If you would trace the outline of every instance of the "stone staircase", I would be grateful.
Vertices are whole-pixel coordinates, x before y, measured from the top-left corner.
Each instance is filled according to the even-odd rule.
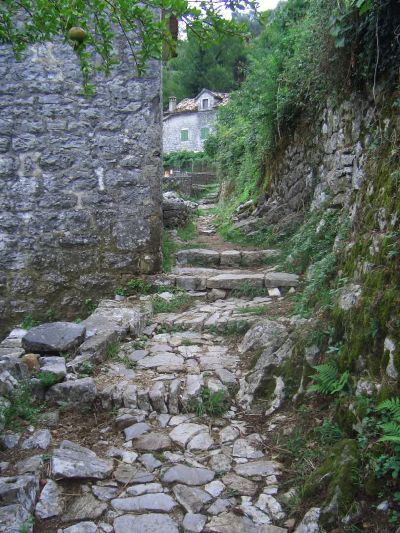
[[[20,461],[1,463],[0,494],[0,519],[6,533],[13,533],[23,527],[31,514],[35,516],[35,531],[69,533],[138,533],[143,531],[162,533],[192,533],[210,531],[217,533],[285,533],[295,525],[287,517],[281,500],[280,478],[283,467],[271,457],[264,435],[255,428],[248,410],[251,402],[242,402],[243,390],[248,395],[253,391],[245,384],[249,369],[239,339],[276,305],[284,302],[288,291],[294,291],[300,280],[293,274],[277,272],[264,264],[276,257],[277,251],[222,250],[211,248],[184,250],[177,253],[177,267],[161,280],[184,290],[193,297],[189,310],[152,316],[151,296],[119,302],[102,301],[95,312],[77,328],[83,336],[68,359],[64,353],[38,358],[39,372],[44,368],[44,359],[58,359],[63,369],[58,382],[43,391],[36,376],[36,394],[45,399],[52,410],[51,423],[42,422],[43,429],[28,428],[22,439],[10,430],[2,442]],[[11,377],[2,384],[12,387],[27,350],[26,331],[16,330],[0,346],[4,375]],[[79,422],[66,433],[63,426],[82,410]],[[32,460],[40,454],[50,455],[49,469],[45,470],[43,460]],[[214,399],[216,412],[212,417],[206,397]],[[45,487],[39,490],[39,479],[47,478]],[[91,376],[83,376],[89,367]]]

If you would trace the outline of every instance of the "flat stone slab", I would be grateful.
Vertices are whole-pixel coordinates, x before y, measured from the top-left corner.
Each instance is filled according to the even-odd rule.
[[[245,516],[241,516],[234,513],[226,512],[214,517],[209,521],[207,525],[207,529],[216,533],[258,533],[258,527],[249,518]]]
[[[207,288],[225,289],[229,290],[237,288],[245,284],[253,287],[260,288],[264,287],[264,278],[265,274],[260,274],[245,273],[241,274],[221,274],[207,279]]]
[[[55,481],[48,479],[41,493],[39,501],[36,506],[35,513],[38,518],[44,519],[60,515],[63,511],[62,492]]]
[[[162,481],[166,483],[180,483],[192,486],[202,485],[208,483],[214,479],[216,473],[211,470],[203,468],[194,467],[178,464],[166,470],[162,476]]]
[[[113,461],[104,460],[99,458],[94,452],[77,444],[70,441],[64,440],[59,447],[54,452],[51,461],[52,474],[56,479],[60,479],[64,478],[69,479],[89,478],[96,479],[103,479],[109,476],[113,469]]]
[[[162,493],[154,493],[152,494],[146,494],[134,497],[120,498],[114,499],[110,502],[114,509],[123,511],[142,512],[148,511],[163,512],[170,512],[177,504],[169,495]]]
[[[116,518],[113,523],[114,529],[114,533],[179,533],[177,525],[173,519],[164,514],[152,513],[153,514],[135,515],[123,515]]]
[[[144,422],[140,422],[132,425],[124,429],[125,440],[131,440],[139,437],[150,430],[151,429],[149,425]]]
[[[196,487],[191,487],[182,484],[178,484],[173,487],[173,491],[176,498],[179,503],[185,508],[187,512],[195,513],[200,512],[204,505],[210,502],[213,498],[208,493],[201,489]]]
[[[207,518],[205,515],[199,514],[187,513],[184,518],[182,525],[183,525],[184,530],[190,533],[200,533],[203,531]]]
[[[63,530],[62,529],[63,533],[98,533],[98,529],[96,524],[94,522],[90,521],[84,521],[69,527]]]
[[[57,381],[62,381],[65,377],[67,372],[66,365],[64,357],[57,356],[49,357],[43,357],[39,358],[40,370],[41,373],[46,372],[52,373]]]
[[[145,357],[137,362],[137,368],[156,368],[161,367],[170,369],[171,371],[183,369],[184,361],[183,357],[170,353],[157,353],[156,355],[150,356]]]
[[[208,267],[218,266],[220,262],[220,253],[216,251],[207,249],[188,249],[186,250],[181,250],[176,253],[176,259],[178,264],[185,265],[203,266]]]
[[[86,330],[84,326],[78,324],[66,322],[52,322],[54,323],[43,324],[29,330],[22,339],[22,345],[25,350],[36,353],[56,353],[67,352],[79,346],[83,342]]]
[[[270,272],[265,275],[264,281],[265,283],[265,287],[269,288],[288,287],[297,287],[299,282],[299,276],[295,274],[290,273],[276,272]]]
[[[230,489],[237,491],[242,495],[253,496],[257,491],[257,484],[249,480],[234,473],[231,472],[227,474],[222,478],[223,483]]]
[[[199,433],[204,431],[208,431],[208,427],[202,424],[197,424],[188,422],[190,423],[184,423],[177,426],[169,433],[169,437],[170,437],[172,441],[183,447],[185,447],[189,440],[193,437]]]
[[[42,455],[35,455],[17,462],[15,466],[17,470],[18,474],[23,474],[27,473],[38,474],[40,473],[43,467],[44,463]]]
[[[33,509],[36,500],[36,496],[39,488],[39,479],[36,475],[26,474],[25,475],[14,477],[0,477],[0,501],[2,505],[19,504],[29,512]]]
[[[241,252],[236,250],[229,250],[221,252],[220,257],[220,262],[221,266],[240,266],[241,260]]]
[[[50,431],[47,428],[42,430],[37,430],[28,438],[22,443],[22,449],[33,449],[37,448],[45,450],[50,446],[52,439]]]
[[[280,472],[280,465],[273,461],[263,460],[259,460],[241,464],[239,464],[234,467],[234,470],[238,475],[247,477],[260,476],[267,477],[265,476],[278,475]]]
[[[131,486],[127,489],[127,493],[132,496],[139,496],[145,494],[149,494],[158,493],[162,492],[163,488],[161,484],[159,483],[146,483],[142,484]]]
[[[62,521],[66,522],[74,520],[93,520],[99,518],[107,508],[107,504],[99,501],[90,493],[88,493],[76,498],[70,503],[66,512],[62,516]]]
[[[143,435],[137,438],[132,441],[134,449],[144,451],[160,451],[170,449],[172,446],[172,442],[168,436],[162,433],[157,432],[153,432],[148,434]]]
[[[126,464],[121,463],[114,472],[114,479],[120,483],[124,484],[124,485],[132,483],[151,483],[154,479],[155,475],[149,472],[142,468],[136,465]]]
[[[54,403],[61,402],[65,402],[69,404],[79,405],[92,403],[96,399],[97,390],[95,382],[92,378],[87,377],[82,379],[67,381],[57,384],[49,388],[46,394],[46,400]]]

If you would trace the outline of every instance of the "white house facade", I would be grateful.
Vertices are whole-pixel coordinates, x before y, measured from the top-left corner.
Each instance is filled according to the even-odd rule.
[[[176,97],[171,97],[170,99],[168,112],[164,114],[163,125],[163,149],[165,153],[185,150],[198,152],[203,150],[203,144],[213,130],[216,118],[217,108],[221,105],[227,103],[229,96],[227,93],[221,93],[203,89],[196,98],[191,99],[187,98],[176,104]]]

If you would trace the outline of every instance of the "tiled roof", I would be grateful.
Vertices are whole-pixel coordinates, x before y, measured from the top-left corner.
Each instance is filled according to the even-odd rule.
[[[196,101],[198,97],[194,98],[186,98],[177,104],[176,108],[174,113],[185,112],[196,112],[198,109],[198,105]],[[224,105],[228,102],[229,98],[229,93],[225,93],[206,90],[210,93],[216,98],[216,100],[213,107],[219,107],[220,105]]]

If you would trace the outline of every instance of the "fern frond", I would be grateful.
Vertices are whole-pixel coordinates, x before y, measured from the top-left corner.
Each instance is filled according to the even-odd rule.
[[[396,398],[388,399],[380,403],[376,408],[377,411],[389,411],[393,417],[396,421],[400,422],[400,398]]]
[[[349,377],[350,375],[348,371],[345,371],[340,377],[340,378],[336,383],[332,389],[330,394],[334,394],[343,390],[348,383]]]
[[[379,441],[384,442],[389,442],[400,443],[400,424],[397,423],[393,421],[392,421],[380,424],[380,428],[383,430],[384,434],[379,440]]]
[[[308,390],[312,392],[317,392],[328,395],[329,394],[334,394],[343,390],[348,382],[349,376],[349,372],[344,372],[340,377],[337,365],[332,361],[312,367],[318,372],[310,377],[314,382],[314,384],[310,386]]]

